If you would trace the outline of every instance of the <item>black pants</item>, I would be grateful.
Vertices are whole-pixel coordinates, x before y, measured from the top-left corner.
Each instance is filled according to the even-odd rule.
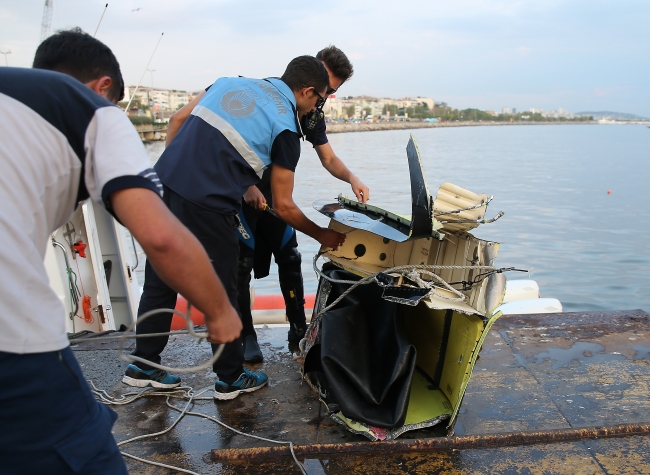
[[[2,379],[0,386],[0,472],[4,475],[71,475],[75,474],[94,475],[127,475],[126,465],[111,432],[117,416],[113,410],[96,401],[71,349],[68,347],[62,350],[43,353],[19,354],[0,352],[0,372]]]
[[[236,215],[226,215],[205,209],[186,200],[168,188],[164,187],[164,201],[175,216],[194,234],[204,247],[227,293],[230,302],[237,310],[237,274],[239,255],[239,246],[236,231]],[[175,308],[178,293],[165,284],[155,272],[148,261],[145,268],[145,283],[137,315],[159,308]],[[220,380],[229,383],[237,379],[243,371],[243,348],[240,338],[227,344],[221,356],[212,367]],[[134,355],[159,364],[161,359],[160,355],[169,340],[167,336],[137,339]],[[165,313],[151,316],[137,326],[136,333],[143,334],[169,331],[171,326],[172,313]],[[136,363],[142,369],[152,369],[145,364]],[[216,351],[218,345],[212,345],[212,350]]]
[[[291,326],[297,329],[305,329],[306,323],[304,308],[304,289],[301,268],[301,256],[297,248],[297,240],[295,230],[278,218],[266,212],[258,211],[242,202],[242,209],[239,215],[243,224],[254,237],[254,239],[239,239],[240,251],[238,285],[239,294],[238,301],[243,325],[242,338],[255,334],[250,307],[250,293],[251,271],[254,270],[255,278],[259,279],[269,275],[272,255],[278,267],[278,276],[281,290],[285,302],[286,314]]]

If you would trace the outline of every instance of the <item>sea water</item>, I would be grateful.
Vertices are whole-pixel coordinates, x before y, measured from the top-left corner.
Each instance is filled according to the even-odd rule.
[[[588,311],[637,309],[650,310],[650,129],[640,125],[530,125],[526,126],[491,126],[440,128],[330,134],[329,140],[335,152],[370,189],[370,204],[401,214],[410,214],[410,181],[405,149],[410,135],[414,136],[420,152],[430,194],[435,196],[441,183],[450,182],[475,192],[495,196],[486,215],[489,219],[502,210],[506,214],[494,223],[481,226],[472,232],[477,237],[502,243],[496,266],[527,269],[540,286],[542,297],[555,297],[561,301],[565,311]],[[295,178],[294,200],[307,216],[324,227],[329,219],[313,209],[312,202],[324,199],[335,200],[339,193],[353,197],[350,186],[332,177],[322,166],[309,142],[304,142]],[[315,240],[299,233],[298,240],[303,259],[303,273],[306,293],[315,293],[317,282],[311,260],[320,247]],[[270,277],[254,281],[256,294],[280,293],[276,268],[273,264]],[[146,145],[154,162],[163,150],[161,142]],[[527,278],[529,274],[507,273],[508,279]]]

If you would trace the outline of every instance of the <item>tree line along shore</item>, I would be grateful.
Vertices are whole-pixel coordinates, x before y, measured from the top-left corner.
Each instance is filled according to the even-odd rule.
[[[436,122],[396,121],[394,122],[337,122],[327,123],[327,133],[339,133],[369,131],[395,130],[450,127],[487,126],[537,125],[558,125],[581,124],[597,124],[597,121],[524,121],[502,122],[469,121],[449,122]]]
[[[393,121],[385,122],[333,122],[327,123],[327,133],[339,133],[373,131],[402,130],[428,128],[481,126],[552,125],[593,124],[597,124],[597,121],[524,121],[502,122],[465,121],[453,122],[439,122],[435,123],[416,121]],[[141,123],[134,125],[142,140],[146,142],[166,140],[167,123],[160,124]]]

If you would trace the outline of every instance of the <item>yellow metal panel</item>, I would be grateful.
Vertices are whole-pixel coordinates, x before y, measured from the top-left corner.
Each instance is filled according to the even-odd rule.
[[[438,389],[433,389],[430,380],[420,372],[416,370],[413,376],[409,398],[409,403],[406,418],[404,423],[405,425],[422,423],[439,417],[444,414],[450,415],[453,411],[453,408],[446,396]]]
[[[433,378],[441,354],[439,354],[442,343],[443,329],[444,331],[445,310],[435,310],[429,309],[425,304],[420,303],[417,307],[399,306],[400,315],[403,316],[407,333],[410,343],[416,347],[417,352],[416,363],[429,377]]]
[[[452,320],[440,385],[441,389],[449,399],[454,407],[459,402],[462,385],[467,373],[470,371],[470,365],[472,356],[484,327],[483,320],[475,315],[467,315],[454,312]]]

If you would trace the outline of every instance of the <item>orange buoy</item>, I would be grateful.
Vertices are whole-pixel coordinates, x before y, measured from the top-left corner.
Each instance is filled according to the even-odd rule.
[[[611,194],[611,190],[607,190],[607,193],[608,195]]]
[[[204,325],[204,314],[194,307],[192,305],[191,310],[190,317],[194,325]],[[181,330],[186,328],[186,324],[184,318],[176,314],[174,314],[172,319],[171,330]],[[175,309],[181,312],[186,313],[187,311],[188,303],[186,299],[180,295],[178,295],[177,302]]]
[[[279,310],[285,308],[284,300],[282,294],[273,294],[269,295],[256,295],[254,301],[253,310]],[[190,316],[194,325],[204,325],[204,314],[192,306]],[[185,320],[181,316],[174,314],[171,327],[172,330],[181,330],[186,328]],[[184,313],[187,311],[187,300],[179,294],[175,309]],[[305,308],[313,308],[315,301],[315,294],[305,295]]]

